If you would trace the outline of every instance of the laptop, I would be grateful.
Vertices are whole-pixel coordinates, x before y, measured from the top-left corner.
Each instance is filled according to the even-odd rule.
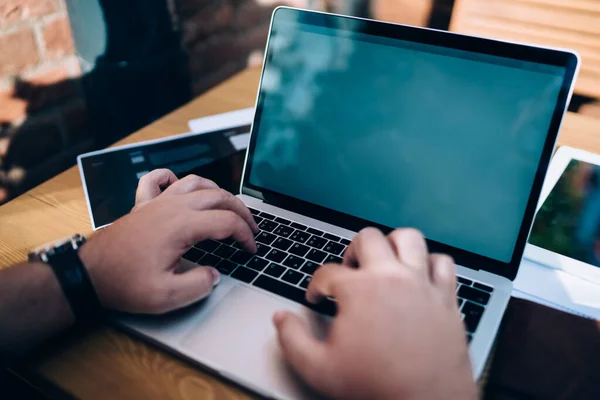
[[[326,334],[327,321],[335,314],[335,303],[329,300],[314,306],[307,304],[304,294],[313,274],[323,263],[338,262],[358,230],[371,225],[388,232],[397,227],[416,227],[425,234],[430,251],[450,254],[457,263],[458,284],[456,292],[475,377],[481,375],[511,294],[544,179],[579,66],[579,57],[571,52],[324,13],[280,7],[273,14],[239,198],[250,208],[261,230],[257,235],[258,254],[247,254],[232,240],[199,242],[183,256],[185,267],[208,265],[217,267],[224,277],[211,296],[200,304],[163,317],[119,316],[118,321],[129,330],[210,371],[268,398],[314,398],[315,394],[298,381],[282,359],[271,318],[276,310],[288,310],[305,315],[319,334]]]

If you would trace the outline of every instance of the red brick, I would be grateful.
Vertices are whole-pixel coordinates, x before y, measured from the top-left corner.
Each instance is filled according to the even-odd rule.
[[[11,34],[0,36],[0,75],[13,75],[19,73],[23,70],[36,64],[39,60],[39,52],[37,47],[32,29],[27,28]]]
[[[15,97],[15,93],[13,89],[9,90],[0,92],[0,124],[11,123],[25,116],[27,108],[27,101]]]
[[[43,32],[42,32],[46,50],[46,56],[50,58],[56,58],[74,53],[74,43],[70,24],[68,19],[66,16],[55,20],[49,23],[43,27]]]
[[[57,10],[57,4],[56,0],[2,0],[0,7],[0,26],[22,21],[32,17],[37,17],[51,14]]]

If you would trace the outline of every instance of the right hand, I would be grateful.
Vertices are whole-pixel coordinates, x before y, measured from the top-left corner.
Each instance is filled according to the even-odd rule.
[[[189,305],[209,295],[221,277],[215,268],[201,267],[184,272],[179,270],[180,258],[194,243],[210,238],[218,240],[232,237],[251,253],[256,251],[254,236],[258,228],[249,210],[237,197],[221,189],[212,181],[193,175],[178,180],[169,170],[156,170],[143,177],[140,181],[136,197],[136,205],[131,213],[94,235],[81,249],[79,254],[88,271],[102,305],[106,308],[127,312],[159,314]]]
[[[274,317],[280,343],[285,358],[307,383],[328,397],[340,399],[428,399],[477,399],[477,388],[473,380],[464,327],[459,316],[455,291],[456,285],[454,260],[445,255],[429,255],[423,235],[412,229],[397,230],[386,238],[380,231],[371,228],[361,231],[350,245],[344,257],[343,265],[325,265],[317,270],[308,288],[307,299],[315,303],[327,295],[337,300],[338,312],[332,323],[328,336],[323,342],[310,333],[307,322],[288,312],[279,312]]]

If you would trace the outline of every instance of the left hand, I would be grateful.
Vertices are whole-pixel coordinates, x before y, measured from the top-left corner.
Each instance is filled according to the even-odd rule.
[[[207,267],[195,268],[186,272],[179,271],[180,256],[193,244],[211,238],[217,240],[232,237],[253,254],[256,250],[254,234],[259,230],[248,208],[235,196],[221,189],[212,181],[193,175],[178,180],[172,172],[167,170],[156,170],[146,175],[140,180],[136,196],[136,204],[131,213],[94,235],[81,249],[79,254],[88,271],[102,304],[106,308],[127,312],[159,314],[189,305],[209,295],[221,276],[216,269]]]

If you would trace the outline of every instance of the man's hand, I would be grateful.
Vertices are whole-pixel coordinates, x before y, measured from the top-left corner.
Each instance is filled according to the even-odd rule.
[[[192,304],[210,294],[214,285],[219,282],[220,276],[216,268],[200,267],[184,272],[179,270],[180,257],[192,245],[207,238],[222,239],[232,237],[253,254],[256,250],[254,235],[258,228],[249,210],[238,198],[220,188],[212,181],[191,175],[179,180],[169,170],[156,170],[141,178],[136,196],[136,204],[131,213],[93,236],[80,251],[80,257],[86,266],[103,306],[109,309],[138,313],[163,313]]]
[[[295,315],[287,312],[277,313],[274,318],[284,356],[306,382],[329,397],[342,399],[476,399],[477,389],[473,381],[464,328],[459,316],[455,294],[456,283],[454,262],[450,257],[442,255],[429,255],[423,236],[417,231],[408,229],[398,230],[386,237],[377,229],[364,229],[352,242],[344,257],[343,265],[325,265],[317,270],[307,291],[307,299],[314,303],[327,296],[337,299],[338,313],[332,323],[328,337],[323,341],[317,340],[310,332],[307,323]]]

